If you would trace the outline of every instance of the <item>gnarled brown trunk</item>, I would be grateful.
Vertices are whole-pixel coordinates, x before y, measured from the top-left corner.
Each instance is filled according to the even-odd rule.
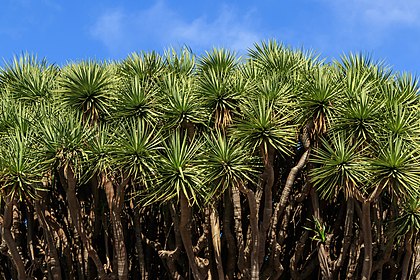
[[[325,279],[332,279],[332,276],[331,269],[329,266],[329,257],[326,246],[324,244],[320,243],[318,245],[318,257],[322,275],[324,280]],[[319,199],[318,195],[314,189],[311,189],[311,198],[313,209],[313,215],[315,219],[321,223],[323,222],[321,218],[319,203]]]
[[[373,260],[372,259],[372,240],[371,215],[370,210],[371,202],[363,202],[362,205],[362,217],[361,221],[362,231],[364,243],[364,258],[362,272],[361,276],[362,280],[369,280],[371,276],[372,264]]]
[[[409,269],[413,254],[413,240],[414,232],[415,231],[411,230],[406,234],[405,239],[405,254],[403,259],[401,276],[401,280],[404,280],[409,279],[410,270]]]
[[[232,202],[233,206],[234,224],[236,240],[236,244],[238,253],[237,260],[238,268],[240,273],[242,274],[246,271],[245,264],[245,250],[243,233],[242,224],[242,208],[240,194],[238,186],[233,186],[231,190]]]
[[[259,233],[259,240],[258,242],[259,250],[258,254],[259,258],[258,262],[259,264],[259,269],[261,269],[264,259],[266,246],[265,246],[267,234],[272,216],[273,208],[273,199],[272,190],[274,183],[274,168],[273,168],[275,153],[275,148],[269,145],[266,157],[265,155],[264,170],[265,183],[264,192],[264,200],[263,217],[262,222]]]
[[[210,221],[212,240],[214,251],[216,266],[217,266],[218,278],[222,280],[225,278],[224,275],[222,260],[221,244],[220,235],[220,231],[219,216],[215,208],[211,206],[210,211]]]
[[[140,279],[143,280],[148,279],[148,274],[145,265],[144,253],[142,241],[142,232],[141,227],[139,210],[132,206],[132,210],[134,214],[133,220],[136,239],[135,243],[139,265],[140,275]]]
[[[235,243],[235,239],[232,233],[231,225],[232,217],[234,216],[233,212],[233,204],[230,196],[229,189],[223,194],[224,200],[224,208],[223,231],[223,235],[226,241],[227,257],[225,269],[226,273],[226,280],[230,280],[234,279],[236,257],[237,255],[238,259],[238,263],[242,253],[243,257],[243,246],[241,252],[240,250],[236,256],[237,247]],[[236,215],[235,217],[235,229],[236,227]],[[237,188],[235,192],[238,192]],[[239,205],[240,208],[240,202]],[[232,191],[233,193],[233,188]],[[242,239],[242,234],[241,237]]]
[[[308,162],[310,150],[306,150],[302,156],[301,157],[299,161],[290,171],[288,176],[284,187],[279,201],[276,206],[273,216],[272,223],[274,229],[277,225],[278,220],[287,204],[291,192],[297,176],[299,172],[305,165]]]
[[[239,190],[247,196],[250,212],[250,224],[251,238],[250,247],[251,245],[250,251],[251,257],[250,268],[251,280],[255,280],[259,279],[259,271],[260,273],[259,264],[259,259],[258,255],[259,251],[259,240],[258,219],[257,204],[255,195],[253,191],[239,184]]]
[[[344,234],[340,253],[336,261],[334,261],[332,269],[334,273],[339,270],[342,266],[347,255],[349,247],[350,247],[352,234],[353,225],[354,209],[354,199],[350,197],[347,201],[346,213],[344,229]]]
[[[181,191],[179,196],[180,198],[180,222],[179,227],[182,240],[188,259],[190,267],[192,271],[195,280],[200,280],[205,278],[200,272],[198,266],[196,262],[196,258],[192,248],[193,248],[191,236],[191,208],[189,204],[188,200],[184,193]]]
[[[57,250],[55,244],[53,236],[51,231],[51,227],[48,224],[45,218],[44,211],[39,201],[35,201],[35,209],[42,228],[47,241],[48,255],[46,259],[47,264],[50,270],[52,275],[52,279],[57,280],[62,280],[60,263]]]
[[[13,220],[13,207],[15,203],[15,198],[8,196],[4,197],[5,202],[3,222],[3,237],[8,247],[13,261],[17,270],[18,275],[18,279],[22,280],[26,280],[26,276],[27,277],[23,260],[20,254],[16,243],[11,233],[11,228]]]
[[[93,261],[96,267],[98,274],[101,279],[109,279],[105,271],[102,263],[96,251],[93,247],[90,239],[88,238],[86,230],[82,223],[81,216],[81,208],[78,199],[76,195],[76,188],[77,182],[73,171],[70,165],[67,164],[59,170],[60,181],[62,185],[66,192],[67,200],[69,208],[69,211],[72,221],[77,233],[80,237],[83,245],[87,250],[89,256]]]
[[[105,181],[104,186],[110,212],[110,216],[113,230],[114,256],[116,258],[117,270],[117,275],[120,280],[124,280],[128,279],[128,265],[126,249],[125,245],[123,228],[121,219],[122,209],[124,202],[125,188],[128,182],[128,179],[122,180],[124,181],[117,185],[115,193],[114,190],[114,186],[112,180],[106,180],[105,176],[103,173],[101,178]]]

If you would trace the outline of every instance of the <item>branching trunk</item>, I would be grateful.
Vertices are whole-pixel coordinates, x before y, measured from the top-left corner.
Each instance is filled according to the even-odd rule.
[[[117,275],[120,280],[124,280],[128,279],[128,265],[126,249],[125,245],[123,228],[121,219],[122,209],[124,202],[125,192],[125,188],[128,182],[128,178],[124,179],[121,183],[116,185],[116,190],[114,193],[114,186],[112,180],[106,180],[105,176],[106,175],[102,174],[102,178],[105,182],[104,183],[105,191],[107,198],[113,232],[114,250],[114,255],[116,259],[117,267],[116,266]]]
[[[168,266],[169,272],[173,279],[177,280],[179,279],[183,279],[177,269],[176,262],[180,263],[180,259],[182,248],[182,240],[180,232],[179,219],[178,215],[176,212],[175,207],[172,202],[169,207],[173,225],[175,244],[175,250],[163,250],[161,244],[157,242],[149,240],[143,234],[142,237],[146,244],[151,245],[158,251],[159,256],[166,264]],[[166,229],[166,234],[168,237],[170,229]]]
[[[329,266],[329,255],[327,251],[327,249],[325,245],[319,242],[318,247],[318,257],[321,270],[323,277],[323,279],[332,279],[332,275],[331,270]],[[318,195],[314,189],[312,189],[311,192],[311,198],[313,209],[313,214],[314,218],[318,220],[318,222],[323,223],[320,213],[319,200]]]
[[[251,280],[255,280],[259,279],[259,259],[258,255],[259,251],[259,238],[258,221],[258,217],[257,204],[254,192],[252,190],[248,189],[241,185],[239,185],[239,190],[247,196],[250,212],[250,218],[251,240],[251,250],[250,248],[251,259],[250,263]]]
[[[243,274],[245,269],[245,250],[243,234],[242,223],[242,210],[240,194],[239,190],[237,186],[233,186],[231,194],[232,194],[232,200],[234,212],[233,213],[234,217],[236,244],[238,252],[238,257],[237,261],[238,265],[238,268],[241,274]]]
[[[384,235],[381,239],[381,248],[383,252],[382,253],[378,259],[377,262],[372,265],[372,274],[378,270],[377,277],[379,279],[383,271],[383,266],[387,263],[388,263],[391,258],[392,253],[394,246],[395,235],[391,235],[391,236]],[[390,214],[388,219],[392,220],[395,218],[396,214],[394,210],[390,207],[389,211],[386,211]],[[394,232],[395,228],[395,223],[389,223],[389,226],[388,231],[390,232]]]
[[[183,192],[181,190],[180,195],[180,211],[181,215],[180,222],[180,232],[182,240],[189,262],[190,268],[192,271],[195,280],[200,280],[205,278],[200,272],[198,266],[196,262],[196,258],[193,251],[193,247],[191,235],[191,208],[189,204],[188,200]]]
[[[139,210],[133,207],[132,206],[133,216],[133,220],[136,239],[136,247],[138,262],[139,262],[140,278],[141,280],[145,280],[148,279],[148,273],[145,266],[144,252],[143,248],[142,239],[142,233],[140,221],[140,217]]]
[[[417,236],[417,238],[414,238],[413,242],[414,246],[414,253],[413,251],[414,257],[413,266],[411,272],[411,277],[414,279],[418,279],[420,276],[420,243]]]
[[[265,164],[264,170],[264,174],[266,178],[265,182],[264,193],[264,201],[263,216],[261,225],[259,233],[259,242],[258,240],[259,250],[258,254],[259,258],[258,262],[259,264],[259,269],[261,269],[264,259],[266,246],[265,246],[267,234],[269,228],[273,210],[273,198],[272,191],[274,183],[274,168],[273,168],[275,153],[275,149],[270,145],[269,145],[267,157]]]
[[[57,221],[51,214],[51,213],[44,209],[44,213],[47,224],[51,227],[53,233],[54,232],[58,237],[62,245],[62,251],[66,261],[65,265],[65,269],[62,271],[65,271],[65,275],[67,275],[66,279],[75,279],[76,277],[75,272],[73,268],[72,256],[70,246],[69,240],[68,239],[66,233],[62,227]]]
[[[358,234],[356,234],[353,239],[353,241],[350,246],[349,255],[349,262],[347,266],[346,275],[346,279],[357,279],[355,274],[357,266],[359,262],[360,254],[360,249],[362,241],[362,236]],[[356,202],[354,206],[358,205]]]
[[[4,199],[5,201],[3,223],[3,237],[8,247],[13,261],[17,270],[19,280],[26,280],[27,275],[26,274],[24,263],[22,257],[19,252],[17,245],[11,233],[11,229],[13,221],[13,207],[15,203],[15,199],[9,196],[5,196]]]
[[[55,244],[53,236],[51,231],[51,227],[48,224],[45,218],[44,211],[39,201],[35,201],[35,209],[42,228],[47,241],[48,253],[46,260],[48,266],[51,271],[52,279],[57,280],[61,280],[61,270],[60,263],[57,250]]]
[[[297,280],[300,276],[298,272],[298,264],[303,255],[303,251],[307,240],[308,240],[309,236],[309,231],[305,230],[301,237],[297,243],[295,249],[295,251],[291,259],[290,264],[290,268],[292,279]]]
[[[223,235],[226,241],[226,249],[227,253],[226,264],[226,279],[230,280],[234,279],[237,258],[239,259],[242,254],[243,257],[243,252],[238,252],[237,247],[235,243],[235,238],[232,232],[232,220],[235,219],[234,215],[234,210],[235,208],[231,199],[231,190],[226,190],[223,196],[224,206],[223,229]],[[235,227],[236,225],[236,219],[235,221]],[[238,189],[235,190],[238,192]]]
[[[215,208],[211,207],[210,210],[210,221],[211,229],[212,241],[214,250],[215,260],[217,268],[218,276],[219,279],[222,280],[225,278],[224,275],[222,260],[222,253],[220,235],[220,231],[219,216]]]
[[[369,280],[371,276],[372,266],[372,241],[371,214],[370,210],[371,202],[364,202],[362,205],[362,214],[363,216],[361,220],[363,237],[364,241],[364,258],[362,272],[362,280]]]
[[[278,221],[283,212],[285,207],[286,207],[291,192],[297,176],[299,172],[305,165],[308,162],[310,151],[309,149],[304,152],[296,166],[293,167],[289,173],[279,201],[276,206],[273,216],[272,221],[272,235],[275,234],[275,229],[277,226]]]
[[[33,209],[31,203],[32,202],[28,202],[24,209],[25,214],[27,222],[27,232],[26,236],[27,244],[27,249],[31,263],[34,263],[35,259],[34,244],[34,220]]]
[[[229,191],[228,189],[223,195],[224,199],[224,209],[223,230],[223,234],[225,238],[226,242],[227,259],[226,262],[226,279],[230,280],[234,279],[236,256],[238,256],[238,264],[242,258],[243,260],[243,243],[242,248],[237,251],[237,247],[235,244],[235,239],[232,233],[231,224],[231,220],[232,222],[234,216],[233,211],[233,207],[235,210],[237,206],[232,207],[235,202],[232,203]],[[237,218],[235,213],[235,232],[236,228]],[[240,197],[239,199],[239,210],[240,212]],[[239,196],[238,190],[236,188],[237,195]],[[240,231],[241,229],[241,223],[239,222]],[[239,212],[239,218],[240,220],[241,215]],[[242,239],[242,232],[240,237]],[[234,192],[232,188],[232,193]],[[235,253],[238,252],[238,255]],[[239,272],[242,273],[242,271]]]
[[[403,261],[402,266],[401,280],[404,280],[409,279],[410,269],[409,271],[410,265],[410,263],[412,259],[413,253],[413,242],[414,232],[415,231],[411,230],[406,234],[405,239],[405,253]]]
[[[350,246],[351,242],[352,232],[353,228],[354,206],[354,199],[350,197],[347,201],[346,215],[345,219],[344,232],[341,249],[340,253],[336,261],[334,261],[332,269],[334,273],[340,269],[343,265],[344,261],[347,256],[348,250]]]
[[[176,269],[175,260],[176,262],[179,258],[181,249],[178,247],[171,251],[165,250],[162,249],[162,245],[158,242],[149,239],[142,233],[141,232],[141,237],[143,242],[147,245],[152,247],[154,250],[158,252],[160,258],[167,264],[169,271],[169,272],[172,277],[172,279],[177,280],[183,279]]]
[[[61,183],[65,189],[67,197],[67,199],[70,215],[77,233],[80,237],[82,241],[83,246],[87,249],[88,254],[95,264],[98,274],[101,279],[107,279],[108,277],[105,271],[102,263],[96,251],[93,247],[90,238],[88,238],[86,230],[82,223],[81,216],[81,210],[80,205],[78,199],[76,195],[76,179],[72,167],[67,164],[60,170],[59,174]]]

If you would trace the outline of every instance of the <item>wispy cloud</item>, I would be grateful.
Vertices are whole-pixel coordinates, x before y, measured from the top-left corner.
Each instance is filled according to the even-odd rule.
[[[217,18],[209,19],[203,16],[195,19],[191,22],[182,22],[171,31],[171,38],[179,40],[183,40],[197,46],[206,47],[212,46],[214,44],[232,48],[238,50],[243,50],[249,47],[259,39],[259,34],[255,31],[253,31],[250,22],[250,16],[247,16],[240,18],[231,7],[223,6]]]
[[[105,13],[98,18],[94,26],[90,30],[92,35],[103,42],[108,48],[113,49],[118,48],[123,40],[124,30],[123,25],[124,17],[124,13],[120,10],[113,10],[115,11]]]
[[[336,12],[345,20],[350,21],[358,21],[364,24],[369,24],[374,28],[386,28],[392,25],[420,25],[420,1],[416,0],[406,0],[402,1],[390,0],[380,0],[376,1],[368,0],[324,0],[327,4],[333,7]]]
[[[367,6],[364,13],[365,19],[369,22],[375,23],[384,26],[394,24],[417,25],[419,24],[420,14],[420,2],[416,0],[396,1],[389,0],[383,1],[367,1],[365,0],[361,2]]]
[[[416,0],[405,0],[403,1],[391,0],[317,0],[326,10],[334,25],[330,27],[329,33],[325,35],[334,43],[323,49],[337,53],[344,50],[352,50],[372,52],[385,47],[384,44],[390,44],[395,36],[402,32],[412,31],[417,30],[420,26],[420,1]]]
[[[219,46],[228,47],[240,51],[244,50],[260,39],[260,35],[254,26],[255,19],[251,19],[254,15],[252,10],[240,14],[231,6],[221,6],[216,17],[211,17],[204,15],[200,15],[189,20],[184,18],[173,10],[162,1],[158,1],[152,6],[147,9],[135,11],[128,11],[122,8],[118,8],[107,11],[99,16],[90,30],[92,36],[96,39],[104,43],[109,50],[114,53],[123,53],[134,49],[143,49],[149,46],[161,45],[163,47],[187,45],[195,49],[207,49],[213,46]]]

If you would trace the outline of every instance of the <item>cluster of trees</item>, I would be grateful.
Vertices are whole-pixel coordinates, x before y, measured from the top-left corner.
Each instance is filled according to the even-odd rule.
[[[326,63],[311,53],[286,47],[273,41],[256,44],[243,59],[224,49],[215,49],[198,58],[188,50],[133,54],[119,62],[82,61],[59,67],[29,55],[16,58],[0,71],[0,222],[1,226],[0,273],[3,279],[367,279],[413,279],[419,274],[420,186],[420,112],[417,80],[408,74],[395,73],[383,64],[360,55],[343,56],[340,61]]]

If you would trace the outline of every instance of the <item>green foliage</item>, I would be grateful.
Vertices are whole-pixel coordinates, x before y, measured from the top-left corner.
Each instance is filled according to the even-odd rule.
[[[256,176],[261,169],[256,158],[252,156],[242,143],[234,139],[226,137],[219,132],[211,133],[211,136],[206,136],[206,140],[205,151],[202,158],[202,167],[205,171],[205,179],[210,188],[207,194],[208,200],[215,199],[222,194],[226,189],[236,187],[240,184],[246,184],[247,182],[256,183]]]
[[[198,64],[198,71],[200,74],[209,73],[215,73],[218,77],[222,77],[228,75],[234,71],[238,63],[238,60],[233,52],[225,49],[216,49],[214,48],[211,52],[207,52],[200,60]]]
[[[420,155],[414,146],[399,138],[395,138],[389,137],[387,141],[380,144],[378,154],[376,158],[369,160],[369,171],[373,174],[372,182],[374,185],[379,184],[385,187],[389,187],[390,191],[400,197],[405,198],[409,197],[414,198],[419,196],[420,176],[420,171],[418,167],[420,163]]]
[[[410,232],[416,233],[420,232],[420,200],[419,196],[417,196],[408,200],[405,204],[403,204],[402,214],[393,221],[391,222],[395,223],[395,232],[392,233],[400,237],[404,236]]]
[[[265,154],[267,154],[269,146],[270,145],[279,151],[284,154],[291,154],[291,148],[295,142],[295,127],[290,123],[291,117],[285,108],[283,111],[276,111],[274,105],[270,102],[260,97],[257,101],[251,100],[245,104],[242,110],[244,117],[238,120],[236,124],[232,127],[234,137],[240,139],[254,151],[261,147]]]
[[[59,85],[59,91],[62,95],[63,104],[84,114],[84,120],[89,123],[96,123],[99,119],[109,115],[112,104],[115,100],[116,79],[113,69],[110,65],[98,63],[93,61],[83,61],[83,62],[71,64],[63,68]]]
[[[381,107],[380,101],[370,96],[368,92],[362,91],[363,92],[348,101],[346,105],[341,107],[340,114],[338,118],[336,128],[340,131],[345,131],[351,135],[355,139],[371,140],[375,138],[377,132],[379,127],[379,111]]]
[[[165,121],[165,126],[172,128],[177,128],[185,125],[189,123],[199,123],[203,124],[207,118],[206,113],[202,107],[202,101],[196,93],[195,90],[194,80],[191,78],[184,78],[178,79],[175,75],[169,74],[163,78],[162,87],[162,101],[163,118]]]
[[[140,120],[138,121],[131,121],[126,123],[117,131],[115,143],[115,148],[113,154],[113,160],[116,168],[121,169],[124,174],[130,177],[132,181],[143,186],[148,186],[148,182],[156,177],[156,172],[158,157],[158,151],[162,150],[162,146],[160,132],[155,128]]]
[[[327,229],[326,225],[320,221],[315,217],[313,217],[314,227],[315,228],[306,227],[302,227],[305,229],[314,233],[314,236],[311,237],[311,239],[324,244],[327,240],[327,235],[329,230],[330,232],[330,229]]]
[[[164,149],[157,159],[157,165],[156,172],[158,177],[156,182],[144,199],[145,205],[158,202],[167,202],[174,198],[178,198],[181,192],[185,195],[188,200],[190,205],[198,204],[200,199],[204,197],[205,193],[204,185],[201,179],[203,171],[198,164],[200,149],[203,144],[198,140],[187,141],[187,135],[182,136],[181,130],[176,130],[168,140],[163,143]]]
[[[332,68],[327,66],[317,67],[308,73],[302,82],[301,89],[297,98],[300,100],[296,103],[302,110],[299,121],[304,124],[309,121],[313,121],[315,133],[318,135],[324,135],[327,131],[327,127],[331,126],[337,110],[337,106],[339,101],[337,97],[341,92],[341,88],[337,76]]]
[[[332,63],[325,63],[311,52],[292,49],[273,40],[256,44],[243,59],[227,49],[214,49],[197,58],[189,48],[167,50],[163,55],[153,52],[133,53],[123,60],[114,62],[82,61],[59,67],[25,54],[5,66],[0,73],[0,202],[6,199],[22,210],[23,231],[12,236],[16,239],[29,233],[29,225],[43,228],[35,231],[32,246],[37,250],[22,250],[25,269],[39,266],[34,261],[49,259],[55,243],[58,255],[67,257],[65,238],[76,244],[86,237],[92,246],[88,251],[96,267],[102,260],[123,256],[114,249],[97,251],[99,258],[92,257],[94,249],[109,241],[116,242],[116,233],[126,236],[136,236],[139,245],[153,245],[145,251],[150,259],[143,263],[150,271],[163,268],[159,278],[168,279],[167,268],[171,267],[173,277],[191,278],[191,267],[185,266],[192,254],[201,273],[208,268],[211,273],[233,263],[232,277],[245,278],[253,274],[247,266],[264,268],[260,276],[268,277],[272,264],[285,267],[281,278],[295,278],[289,268],[298,273],[312,269],[311,265],[320,263],[319,254],[303,255],[313,250],[294,233],[308,235],[301,223],[313,215],[319,195],[319,215],[307,229],[319,244],[330,244],[316,273],[326,275],[324,270],[331,268],[331,275],[345,275],[353,265],[356,279],[362,270],[361,251],[369,248],[357,243],[361,236],[369,233],[361,222],[370,223],[361,216],[371,213],[373,266],[389,253],[399,274],[401,270],[400,260],[408,256],[394,240],[416,236],[420,230],[419,194],[420,178],[420,98],[417,78],[407,73],[395,73],[383,63],[362,55],[348,55]],[[48,203],[44,210],[47,227],[38,212],[29,223],[32,209],[39,202]],[[239,250],[223,257],[219,268],[208,258],[235,248]],[[180,225],[178,202],[185,195],[189,203]],[[0,257],[0,269],[13,264],[7,253]],[[213,231],[221,233],[213,249],[207,247]],[[133,245],[133,238],[122,238],[119,249]],[[117,274],[120,268],[112,264],[99,267]],[[126,251],[130,264],[137,261],[132,254],[137,247]],[[178,236],[186,228],[191,235],[192,249],[185,235]],[[70,259],[88,261],[86,256],[79,257],[71,250]],[[70,216],[69,198],[77,212]],[[44,268],[34,268],[38,274],[30,275],[37,278]],[[47,230],[60,228],[58,236]],[[388,273],[389,262],[381,267]],[[67,182],[77,189],[65,188]],[[393,228],[393,236],[384,236]],[[28,203],[16,202],[12,197]]]
[[[331,141],[331,145],[326,139],[321,139],[322,147],[316,151],[311,161],[319,166],[311,170],[310,177],[314,185],[320,193],[322,198],[331,199],[335,198],[339,191],[343,191],[346,197],[353,197],[357,194],[354,192],[364,192],[365,185],[368,179],[369,178],[365,168],[365,163],[359,151],[359,145],[350,145],[349,140],[344,138],[342,134],[332,136]]]
[[[0,147],[0,179],[2,195],[14,197],[20,200],[28,198],[36,198],[36,191],[44,188],[41,183],[44,175],[47,169],[45,163],[36,159],[39,155],[36,149],[34,149],[35,144],[32,133],[26,133],[16,130],[3,138]]]
[[[38,148],[43,159],[50,162],[52,167],[64,166],[70,164],[74,169],[75,174],[80,177],[82,176],[83,164],[86,160],[87,156],[85,146],[87,141],[93,137],[92,129],[87,124],[83,124],[83,117],[79,114],[63,110],[61,111],[47,111],[43,118],[36,123]]]
[[[124,60],[121,64],[119,68],[120,73],[122,77],[126,79],[130,79],[136,77],[142,82],[151,81],[156,82],[164,70],[164,66],[162,57],[154,51],[149,53],[144,52],[140,53],[133,53]]]
[[[153,83],[148,81],[142,82],[136,75],[134,78],[125,81],[120,85],[120,89],[115,96],[116,100],[114,109],[110,117],[114,119],[126,120],[127,119],[135,120],[139,119],[151,124],[156,122],[157,119],[161,114],[158,108],[159,92],[159,88]]]
[[[282,77],[286,80],[292,78],[300,68],[305,66],[305,56],[302,56],[302,53],[294,51],[281,44],[277,43],[274,39],[269,41],[254,45],[254,49],[249,49],[249,56],[250,60],[254,62],[256,66],[261,72],[264,75],[268,75],[273,72],[274,72]]]
[[[179,52],[175,51],[173,48],[169,49],[165,52],[164,59],[164,63],[166,68],[169,73],[171,73],[181,76],[187,76],[193,73],[195,66],[195,57],[190,48],[185,47]]]
[[[7,64],[0,74],[0,84],[4,86],[10,93],[13,97],[15,99],[28,102],[33,102],[43,100],[47,100],[51,98],[56,86],[57,82],[58,68],[53,65],[48,65],[46,59],[38,60],[37,57],[26,53],[19,57],[15,57],[11,63]]]

